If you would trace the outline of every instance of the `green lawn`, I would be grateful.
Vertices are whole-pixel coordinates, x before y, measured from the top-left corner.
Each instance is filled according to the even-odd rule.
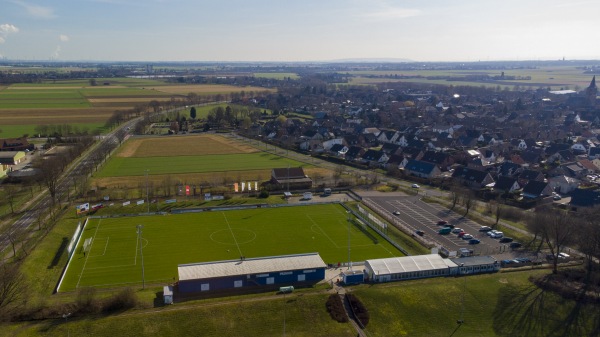
[[[135,157],[131,158],[113,157],[100,172],[96,174],[96,177],[139,176],[144,175],[144,171],[148,168],[151,175],[168,174],[191,173],[245,171],[249,170],[270,169],[277,167],[297,167],[301,166],[306,167],[307,164],[302,163],[289,159],[267,153],[251,153],[249,154],[235,154],[213,155],[191,156],[167,157]]]
[[[357,335],[350,323],[339,323],[331,319],[325,307],[328,294],[308,295],[295,293],[275,298],[250,302],[236,301],[219,304],[206,303],[201,306],[176,306],[159,308],[150,311],[134,312],[124,315],[80,319],[71,317],[66,323],[61,318],[54,321],[32,322],[27,325],[19,325],[3,327],[3,332],[15,336],[145,336],[195,336],[262,337],[266,336],[325,337],[353,337]]]
[[[41,90],[18,89],[13,89],[9,90],[4,90],[0,91],[0,109],[39,108],[86,108],[92,106],[79,90],[59,89],[53,90],[39,89]]]
[[[83,233],[75,254],[72,258],[60,291],[67,291],[86,286],[119,286],[141,282],[142,269],[141,254],[136,235],[136,225],[143,224],[143,252],[146,283],[168,283],[177,278],[177,264],[234,259],[244,256],[248,258],[267,256],[318,252],[327,264],[348,260],[348,235],[351,239],[351,255],[353,261],[363,261],[367,259],[400,256],[404,255],[371,230],[368,235],[355,226],[347,227],[347,215],[344,208],[338,204],[243,210],[218,211],[161,216],[103,219],[91,219]],[[93,239],[90,251],[84,256],[81,247],[87,238]]]
[[[27,135],[30,137],[35,137],[36,135],[35,128],[36,130],[37,125],[0,125],[0,137],[5,138],[13,138],[22,137],[23,135]],[[105,127],[105,123],[69,123],[70,127],[76,128],[80,130],[87,130],[91,134],[102,133],[106,131]],[[49,118],[45,124],[48,125],[51,120]]]
[[[367,330],[370,336],[515,336],[590,336],[599,330],[600,307],[591,304],[585,305],[561,298],[555,294],[543,291],[528,281],[529,275],[539,275],[550,272],[547,270],[501,273],[455,278],[440,278],[356,287],[353,293],[359,297],[369,310],[371,317]],[[456,324],[459,319],[465,320],[463,325]]]
[[[282,80],[286,78],[297,79],[299,78],[299,75],[295,73],[285,73],[287,72],[278,73],[274,72],[272,73],[268,72],[270,73],[254,73],[254,76],[260,78],[270,78],[280,80]]]

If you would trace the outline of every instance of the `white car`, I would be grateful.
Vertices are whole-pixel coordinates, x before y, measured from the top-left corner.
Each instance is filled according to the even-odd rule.
[[[503,236],[503,232],[499,231],[497,231],[490,237],[495,238],[502,238]]]
[[[469,234],[464,234],[462,237],[463,240],[468,240],[473,239],[473,236]]]
[[[459,228],[454,228],[452,231],[452,233],[458,234],[459,233],[463,231],[463,229]]]
[[[411,187],[414,188],[418,188],[421,187],[417,184],[412,184]]]

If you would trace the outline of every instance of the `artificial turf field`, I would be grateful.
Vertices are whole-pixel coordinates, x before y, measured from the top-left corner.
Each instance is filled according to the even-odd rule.
[[[142,283],[142,252],[146,283],[163,283],[176,281],[178,264],[223,260],[269,256],[318,252],[327,264],[348,261],[348,239],[350,235],[350,253],[353,261],[404,255],[372,230],[366,235],[364,229],[351,225],[348,231],[347,213],[342,206],[335,204],[322,205],[218,211],[196,213],[103,219],[89,219],[58,291],[70,291],[87,286],[108,287]],[[84,256],[82,246],[87,238],[92,238],[90,249]],[[142,239],[137,240],[136,227],[143,224]]]

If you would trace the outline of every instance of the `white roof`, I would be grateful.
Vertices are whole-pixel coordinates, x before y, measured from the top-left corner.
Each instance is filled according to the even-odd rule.
[[[377,275],[395,274],[409,272],[443,269],[458,267],[455,263],[448,259],[443,258],[437,254],[430,254],[426,255],[421,255],[401,257],[390,258],[371,260],[366,261],[367,266]]]
[[[321,257],[316,253],[303,254],[256,258],[240,260],[217,261],[213,262],[178,265],[178,273],[180,281],[221,277],[275,272],[317,268],[325,268],[326,266]]]

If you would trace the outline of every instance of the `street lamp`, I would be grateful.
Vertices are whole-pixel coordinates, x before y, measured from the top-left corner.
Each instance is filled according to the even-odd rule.
[[[68,318],[72,313],[68,312],[70,313],[63,314],[62,316],[65,320],[65,324],[66,326],[68,322]],[[67,325],[68,332],[68,336],[70,336],[70,329]]]
[[[347,217],[348,229],[348,269],[350,270],[352,269],[351,264],[351,250],[350,241],[351,237],[350,232],[351,214],[350,211],[347,211],[348,219]]]
[[[142,233],[143,225],[138,224],[136,227],[137,228],[138,240],[138,241],[140,245],[140,250],[142,269],[142,281],[143,289],[145,289],[145,274],[144,267],[143,250],[143,246]]]

